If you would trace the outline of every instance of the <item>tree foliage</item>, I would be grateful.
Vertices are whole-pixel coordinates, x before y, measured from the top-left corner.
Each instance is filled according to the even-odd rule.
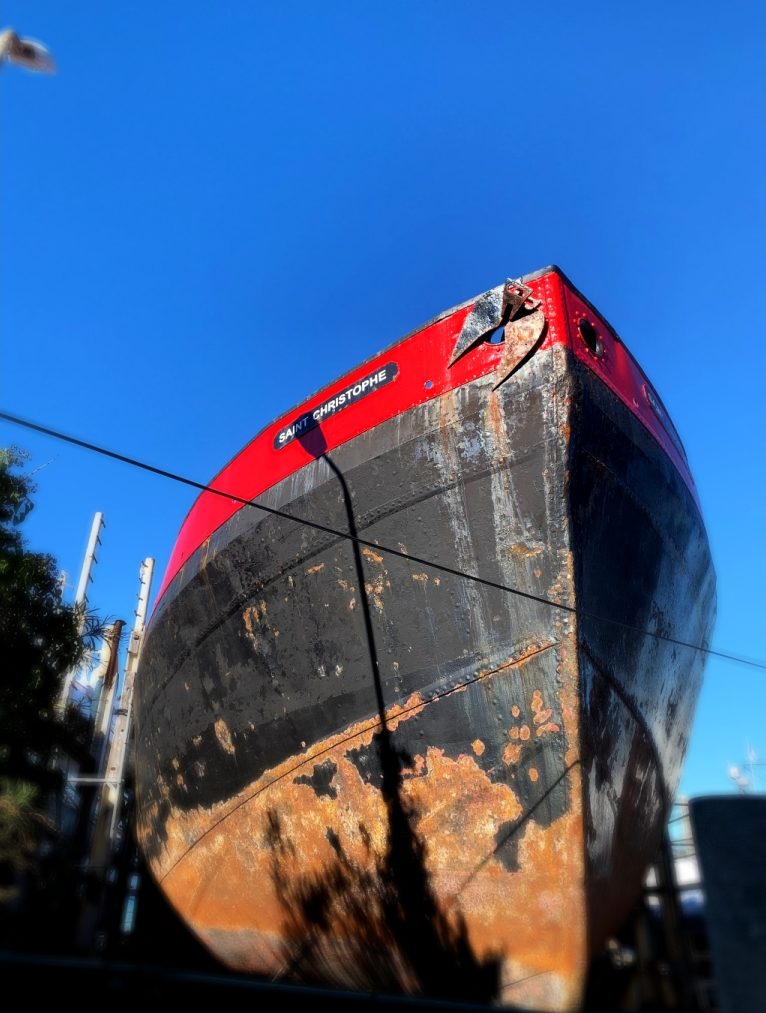
[[[62,849],[51,846],[57,830],[48,815],[50,803],[63,788],[60,766],[53,757],[67,755],[88,764],[87,723],[73,707],[57,715],[56,703],[65,672],[79,664],[101,630],[96,619],[62,600],[63,586],[54,557],[28,549],[20,529],[33,507],[34,484],[23,470],[27,455],[15,448],[0,449],[0,677],[0,909],[17,902],[23,880],[28,884],[24,892],[27,908],[38,894],[49,901],[55,892],[45,886],[45,870],[54,863]],[[39,862],[42,837],[47,839],[45,863]]]
[[[36,778],[47,767],[52,751],[67,733],[67,724],[56,720],[55,703],[64,673],[82,659],[90,635],[94,632],[92,619],[80,616],[77,608],[62,601],[62,586],[55,560],[51,555],[29,551],[19,528],[33,508],[31,479],[22,470],[26,455],[16,449],[0,450],[0,656],[3,660],[0,681],[0,776]]]

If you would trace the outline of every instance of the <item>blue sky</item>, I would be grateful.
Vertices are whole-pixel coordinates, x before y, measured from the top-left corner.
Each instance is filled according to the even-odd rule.
[[[685,444],[700,495],[718,574],[719,615],[714,646],[766,659],[766,359],[764,337],[764,9],[761,3],[544,4],[521,9],[507,3],[253,3],[71,4],[5,0],[3,22],[50,45],[60,69],[51,79],[8,67],[0,75],[1,179],[0,402],[4,408],[206,482],[267,420],[441,310],[516,275],[557,262],[616,327],[665,400]],[[26,446],[37,470],[37,508],[25,526],[32,546],[52,552],[75,584],[93,512],[103,510],[108,521],[90,600],[105,613],[131,619],[141,558],[155,555],[160,578],[191,496],[188,490],[0,424],[0,443]],[[681,787],[689,794],[732,790],[726,766],[744,761],[748,743],[766,760],[766,672],[710,660]]]

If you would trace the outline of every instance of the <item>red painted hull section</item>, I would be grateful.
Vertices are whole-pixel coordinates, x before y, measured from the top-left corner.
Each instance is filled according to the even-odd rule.
[[[483,342],[449,367],[450,356],[463,324],[476,301],[453,309],[330,384],[262,430],[211,482],[211,488],[250,501],[307,464],[313,457],[298,439],[276,450],[273,441],[286,426],[394,360],[399,368],[395,380],[346,410],[322,419],[322,432],[329,452],[382,422],[496,370],[504,347]],[[540,350],[559,344],[571,347],[579,359],[587,364],[641,421],[668,454],[696,500],[696,492],[680,443],[645,375],[608,324],[563,279],[558,270],[552,269],[524,280],[541,301],[548,328]],[[244,505],[213,493],[202,493],[188,513],[172,553],[157,601],[194,551]],[[594,325],[604,345],[603,358],[596,358],[576,335],[579,320],[586,319]]]

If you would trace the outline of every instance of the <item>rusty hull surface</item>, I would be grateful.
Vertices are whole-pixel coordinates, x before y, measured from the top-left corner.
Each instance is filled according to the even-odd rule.
[[[701,673],[700,657],[591,617],[604,615],[687,640],[704,640],[713,600],[709,554],[699,514],[678,475],[640,423],[561,345],[538,352],[495,391],[488,375],[374,428],[332,452],[332,465],[321,454],[262,498],[266,503],[346,530],[352,521],[360,537],[585,610],[582,617],[367,548],[358,557],[349,541],[244,508],[203,545],[172,584],[148,631],[137,695],[138,833],[151,867],[173,905],[204,942],[230,967],[279,978],[490,1001],[550,1010],[575,1009],[580,1002],[590,954],[618,924],[636,897],[676,783]]]

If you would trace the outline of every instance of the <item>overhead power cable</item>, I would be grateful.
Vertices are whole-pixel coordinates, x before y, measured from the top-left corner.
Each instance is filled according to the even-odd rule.
[[[766,670],[766,662],[695,644],[642,628],[620,620],[596,614],[584,609],[559,602],[474,574],[359,537],[306,517],[299,517],[289,513],[214,487],[171,471],[151,465],[145,462],[4,411],[0,411],[0,419],[20,427],[55,439],[203,492],[209,493],[288,521],[303,525],[333,536],[428,568],[498,590],[571,614],[587,618],[708,655],[748,666]]]

